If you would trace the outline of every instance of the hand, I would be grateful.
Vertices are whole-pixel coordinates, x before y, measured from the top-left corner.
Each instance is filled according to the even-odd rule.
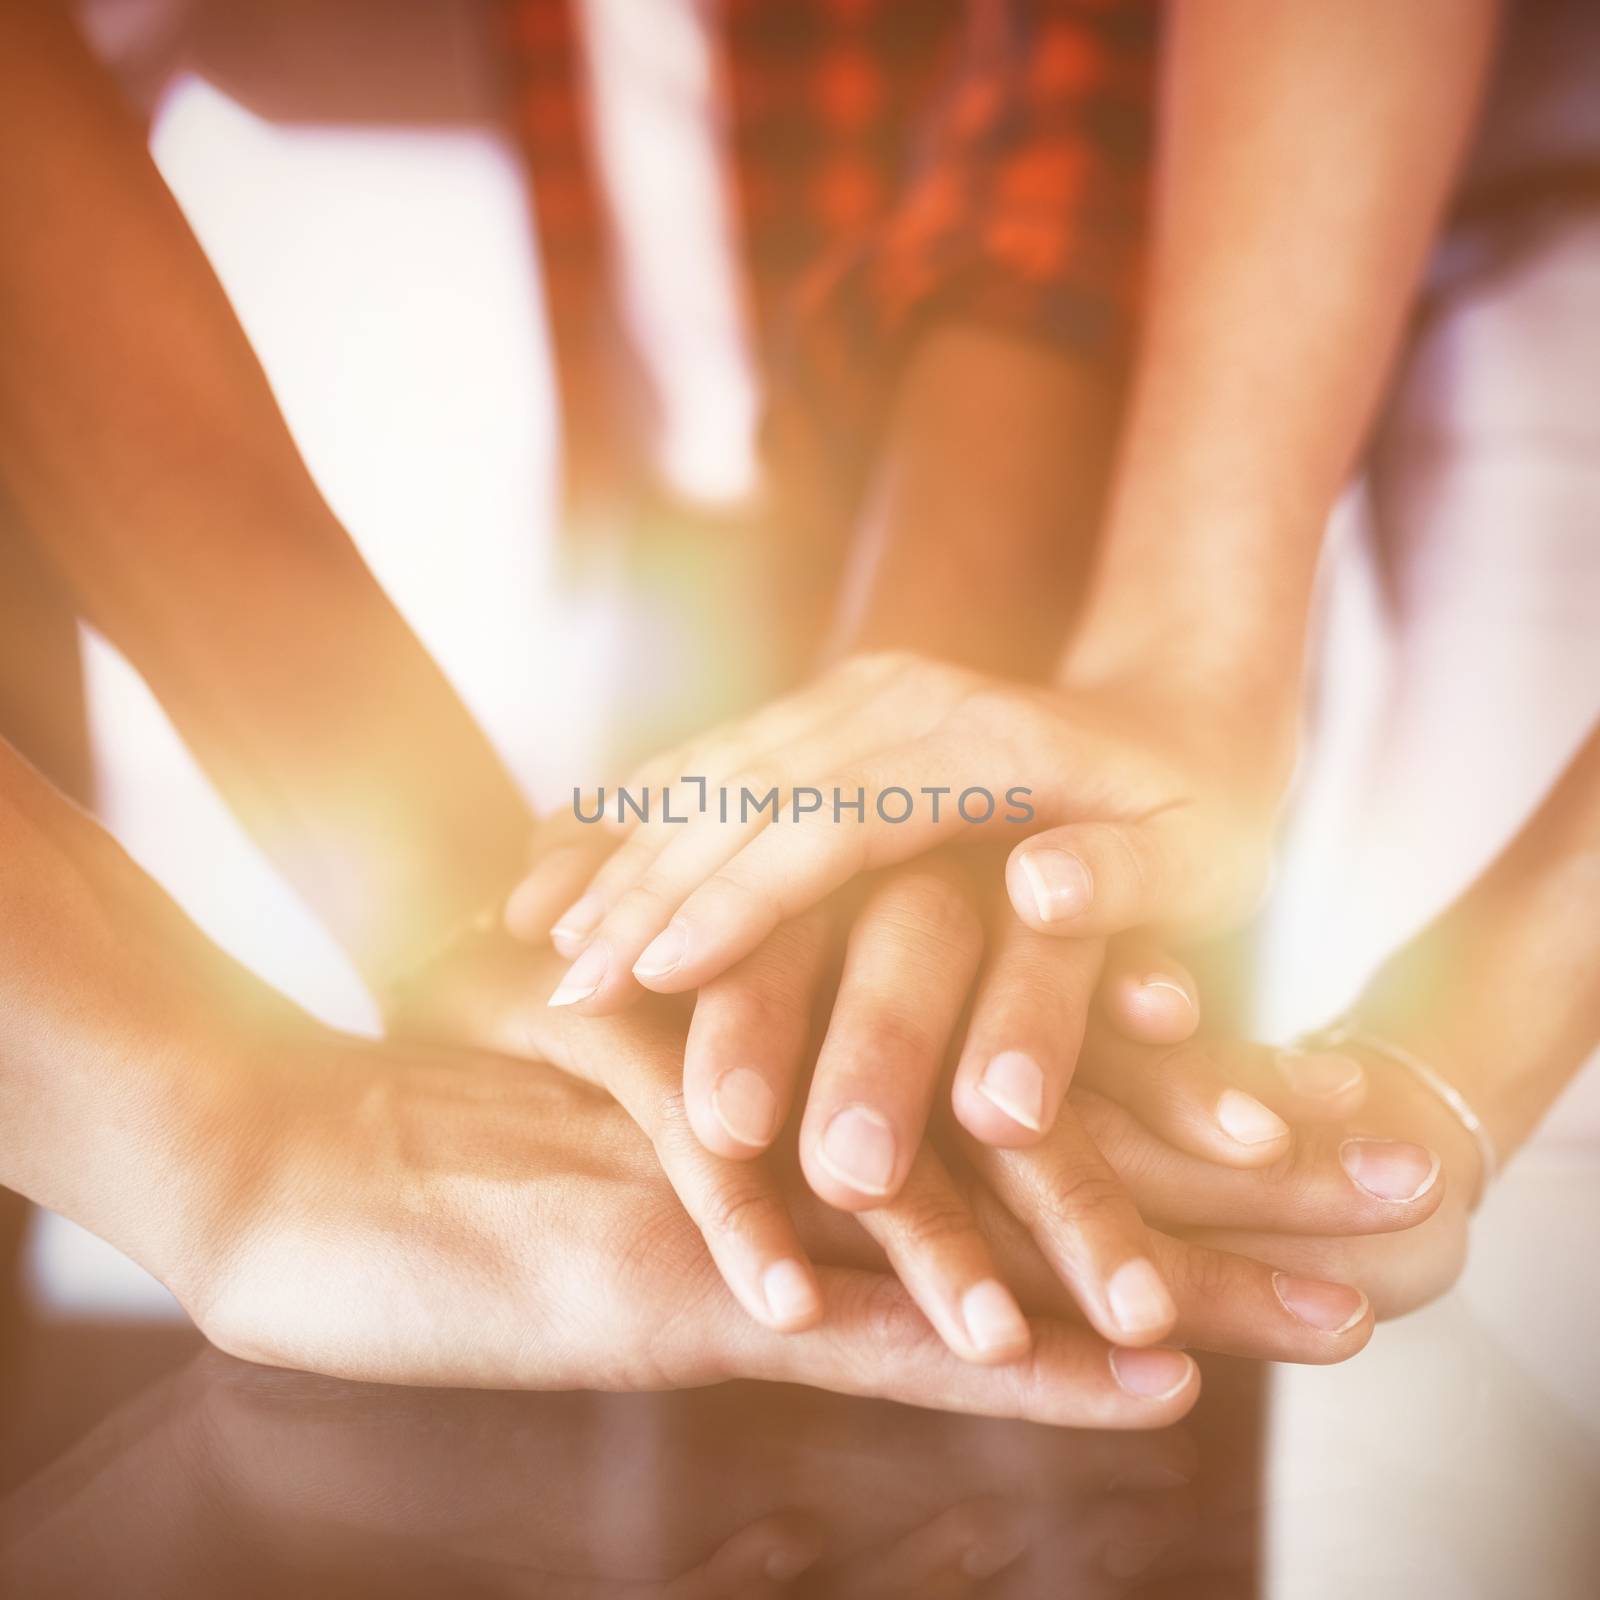
[[[1072,1115],[1063,1115],[1034,1147],[1003,1150],[967,1141],[923,1141],[898,1195],[859,1214],[870,1239],[833,1208],[809,1204],[781,1150],[737,1161],[708,1150],[689,1125],[681,1082],[686,1008],[663,1000],[613,1019],[584,1019],[548,1009],[528,983],[526,952],[502,945],[497,976],[492,952],[479,952],[449,1006],[441,989],[434,1021],[447,1036],[494,1022],[482,1043],[547,1057],[561,1069],[605,1089],[635,1120],[739,1303],[768,1329],[797,1331],[817,1327],[829,1304],[811,1259],[892,1266],[948,1348],[970,1362],[1028,1364],[1034,1333],[1019,1310],[1059,1317],[1087,1316],[1096,1330],[1126,1347],[1157,1341],[1169,1329],[1194,1346],[1283,1360],[1336,1361],[1356,1352],[1371,1330],[1361,1314],[1337,1338],[1297,1320],[1280,1301],[1266,1267],[1147,1231],[1110,1169]],[[1173,1284],[1172,1300],[1150,1315],[1150,1299],[1132,1294],[1139,1279]],[[1113,1285],[1114,1269],[1130,1260],[1149,1262],[1150,1270]],[[1344,1290],[1344,1299],[1360,1313],[1361,1296]],[[1168,1352],[1150,1351],[1151,1363],[1169,1359]]]
[[[981,896],[957,859],[942,853],[875,875],[830,908],[849,928],[836,985],[819,985],[828,939],[826,915],[814,912],[780,928],[756,952],[698,993],[684,1048],[683,1107],[702,1146],[730,1162],[750,1163],[773,1144],[808,1076],[810,1082],[796,1138],[803,1171],[820,1198],[861,1216],[939,1328],[961,1325],[950,1313],[976,1291],[995,1297],[992,1262],[980,1245],[943,1166],[923,1145],[931,1113],[942,1120],[946,1105],[972,1135],[997,1145],[1025,1147],[1051,1137],[1053,1159],[1073,1176],[1066,1193],[1095,1197],[1095,1204],[1065,1204],[1054,1222],[1077,1233],[1077,1247],[1063,1260],[1064,1278],[1084,1314],[1106,1338],[1125,1345],[1155,1342],[1168,1332],[1177,1313],[1153,1266],[1145,1227],[1074,1120],[1056,1121],[1098,980],[1108,1014],[1142,1038],[1181,1037],[1198,1021],[1190,979],[1170,961],[1155,964],[1124,948],[1106,972],[1100,943],[1043,939],[1001,909],[985,918]],[[820,1048],[813,1039],[818,998],[830,1003]],[[905,1226],[896,1199],[909,1199],[919,1225]],[[957,1057],[953,1084],[944,1070]]]
[[[204,1333],[223,1349],[248,1359],[358,1379],[447,1386],[662,1388],[757,1376],[940,1407],[1073,1425],[1150,1427],[1172,1421],[1193,1403],[1199,1380],[1191,1359],[1174,1351],[1117,1352],[1084,1327],[1044,1318],[1026,1329],[1027,1358],[991,1370],[961,1362],[944,1349],[906,1291],[849,1247],[832,1247],[816,1276],[827,1325],[791,1338],[752,1324],[726,1292],[648,1143],[621,1109],[555,1070],[526,1063],[418,1049],[383,1049],[310,1028],[221,1072],[201,1144],[230,1181],[200,1249],[164,1274]],[[824,1244],[829,1211],[807,1219]]]
[[[842,891],[825,908],[778,929],[757,952],[697,995],[679,1072],[681,1020],[666,1007],[666,1035],[651,1021],[620,1030],[544,1008],[526,955],[480,938],[426,975],[395,1020],[414,1034],[553,1061],[613,1093],[657,1143],[663,1166],[735,1292],[758,1320],[786,1329],[811,1325],[821,1311],[810,1269],[768,1175],[746,1165],[772,1145],[817,1062],[798,1149],[814,1191],[845,1210],[870,1210],[902,1193],[945,1078],[945,1060],[966,1032],[952,1097],[957,1116],[976,1137],[1022,1146],[1042,1138],[1055,1121],[1098,981],[1103,1015],[1141,1040],[1175,1040],[1190,1032],[1198,1019],[1192,981],[1174,961],[1134,940],[1116,941],[1109,960],[1100,942],[1048,940],[1016,922],[995,889],[980,891],[964,857],[945,850]],[[1153,1274],[1143,1227],[1130,1204],[1101,1206],[1079,1218],[1084,1244],[1070,1282],[1095,1326],[1118,1343],[1152,1343],[1170,1327],[1174,1312]],[[958,1239],[899,1235],[899,1261],[935,1325],[954,1334],[952,1348],[972,1359],[999,1359],[1002,1310],[1010,1342],[1025,1328],[969,1223]],[[571,877],[572,862],[547,858],[519,891],[516,913],[528,933],[554,909],[550,887]],[[959,1209],[947,1175],[932,1160],[919,1166],[923,1202],[938,1193],[945,1216]],[[960,1309],[971,1294],[990,1302],[989,1340],[975,1342]],[[1115,1187],[1088,1141],[1079,1134],[1077,1166],[1102,1189]],[[841,973],[828,974],[835,923],[849,930]],[[986,938],[991,946],[967,1019],[963,1018]],[[816,1049],[817,1017],[832,1001],[825,1039]],[[703,1150],[676,1136],[685,1114]],[[884,1171],[851,1170],[851,1159],[883,1160]],[[1130,1297],[1137,1281],[1146,1295],[1137,1312]],[[996,902],[984,926],[983,899]]]
[[[1191,690],[1158,693],[1145,684],[1045,690],[1004,682],[915,655],[857,656],[797,694],[748,720],[654,761],[626,788],[654,795],[652,821],[633,830],[555,927],[554,941],[575,964],[551,1002],[598,1015],[636,998],[639,984],[664,994],[696,989],[757,948],[766,936],[859,873],[907,859],[954,838],[1017,840],[1005,872],[1011,904],[1030,928],[1058,935],[1095,938],[1139,926],[1212,930],[1249,910],[1265,880],[1271,815],[1289,766],[1282,739],[1232,725],[1227,700]],[[783,818],[741,805],[744,792],[785,796]],[[808,786],[825,796],[820,809],[797,815],[787,796]],[[863,817],[832,810],[835,789],[850,801],[864,793]],[[661,790],[671,786],[675,816],[691,815],[682,827],[664,820]],[[880,816],[875,801],[895,787],[908,792]],[[704,781],[709,804],[691,816],[698,791],[685,778]],[[1006,796],[1012,789],[1028,790],[1025,808]],[[717,796],[730,797],[726,823]]]
[[[1480,1179],[1478,1147],[1449,1110],[1402,1068],[1374,1053],[1351,1049],[1342,1085],[1334,1057],[1306,1058],[1260,1046],[1228,1042],[1185,1045],[1167,1054],[1104,1038],[1088,1053],[1071,1104],[1151,1222],[1215,1249],[1240,1253],[1289,1273],[1358,1286],[1382,1319],[1422,1305],[1450,1287],[1465,1259],[1469,1210]],[[1199,1109],[1229,1094],[1248,1094],[1294,1123],[1293,1145],[1266,1164],[1221,1164],[1219,1138]],[[1311,1309],[1325,1300],[1320,1292],[1298,1291]]]
[[[756,953],[698,995],[685,1041],[680,1013],[663,1001],[630,1026],[550,1012],[528,981],[527,958],[485,942],[454,968],[436,971],[405,1026],[438,1037],[550,1060],[614,1094],[655,1141],[665,1170],[736,1294],[757,1319],[782,1330],[813,1325],[821,1310],[812,1274],[770,1171],[751,1164],[774,1143],[814,1057],[816,1069],[797,1148],[815,1193],[864,1217],[936,1327],[968,1359],[991,1361],[1022,1354],[1027,1328],[970,1219],[945,1168],[922,1140],[973,984],[985,935],[977,892],[958,859],[944,853],[875,876],[864,891],[779,929]],[[952,1095],[957,1115],[979,1137],[1020,1147],[1041,1140],[1054,1125],[1104,957],[1099,942],[1047,940],[1000,909],[995,942],[976,992]],[[1152,1344],[1169,1330],[1176,1313],[1153,1268],[1145,1229],[1130,1202],[1108,1203],[1116,1185],[1082,1130],[1070,1124],[1055,1134],[1055,1160],[1097,1204],[1064,1210],[1056,1225],[1079,1230],[1066,1279],[1093,1325],[1118,1344]],[[1105,1013],[1142,1038],[1181,1037],[1197,1020],[1190,979],[1173,962],[1127,945],[1104,976]],[[849,938],[837,984],[824,983],[832,918],[848,923]],[[886,1207],[915,1177],[908,1205],[922,1221],[912,1228]],[[813,1041],[816,1011],[832,999],[820,1054]],[[685,1117],[699,1145],[682,1138]]]

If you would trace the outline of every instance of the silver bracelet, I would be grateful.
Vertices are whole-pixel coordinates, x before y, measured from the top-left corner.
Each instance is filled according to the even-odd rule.
[[[1483,1121],[1460,1091],[1437,1069],[1413,1053],[1363,1028],[1348,1014],[1325,1027],[1301,1036],[1296,1042],[1298,1048],[1306,1050],[1336,1050],[1343,1046],[1354,1046],[1378,1055],[1405,1070],[1449,1110],[1475,1143],[1480,1157],[1480,1178],[1473,1204],[1474,1209],[1499,1172],[1501,1164],[1498,1151]]]

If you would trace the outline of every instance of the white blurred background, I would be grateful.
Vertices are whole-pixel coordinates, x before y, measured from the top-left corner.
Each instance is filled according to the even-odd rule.
[[[625,689],[611,668],[628,621],[603,572],[557,584],[552,541],[558,425],[523,173],[495,127],[486,74],[455,71],[451,117],[413,128],[267,122],[191,66],[165,83],[153,121],[153,153],[223,279],[317,480],[385,585],[536,800],[549,804],[595,773],[597,720]],[[1269,919],[1263,1028],[1274,1037],[1323,1019],[1349,998],[1370,966],[1468,880],[1533,804],[1593,717],[1600,680],[1595,558],[1556,548],[1508,578],[1503,545],[1452,544],[1449,584],[1417,583],[1419,626],[1400,650],[1386,627],[1362,521],[1370,509],[1356,493],[1338,519],[1326,596],[1329,710]],[[1473,1264],[1461,1288],[1341,1371],[1286,1370],[1275,1407],[1285,1549],[1339,1544],[1378,1513],[1431,1517],[1472,1563],[1497,1559],[1450,1519],[1447,1497],[1397,1494],[1391,1467],[1407,1458],[1391,1431],[1465,1415],[1464,1442],[1550,1412],[1546,1455],[1593,1464],[1600,1431],[1599,1172],[1600,1076],[1591,1069],[1540,1145],[1520,1160],[1481,1220]],[[632,240],[629,308],[669,403],[664,450],[682,488],[714,500],[749,487],[756,405],[724,263],[696,248],[723,225],[702,104],[708,81],[694,0],[598,0],[589,12],[607,171]],[[374,1013],[351,969],[217,802],[140,680],[103,640],[87,639],[88,678],[104,820],[213,938],[329,1023],[370,1030]],[[30,1286],[47,1313],[177,1317],[171,1297],[130,1263],[68,1223],[42,1216],[31,1237]],[[1519,524],[1542,491],[1514,459],[1496,459],[1472,490],[1480,511]],[[439,61],[476,49],[476,6],[433,6]],[[1535,271],[1519,290],[1559,328],[1572,271]],[[1414,565],[1438,559],[1430,530],[1461,510],[1424,503]],[[1550,1521],[1566,1490],[1551,1479],[1538,1515]],[[130,8],[101,5],[107,40]],[[1428,381],[1450,386],[1449,348]]]

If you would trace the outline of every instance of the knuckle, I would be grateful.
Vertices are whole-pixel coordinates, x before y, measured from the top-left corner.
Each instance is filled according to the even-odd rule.
[[[943,873],[915,869],[898,873],[869,901],[864,915],[870,917],[872,926],[906,943],[920,945],[936,953],[963,956],[975,955],[981,947],[983,924],[972,896],[957,882]]]
[[[725,979],[714,979],[702,989],[702,997],[710,996],[718,1006],[726,1006],[734,1016],[755,1026],[773,1023],[788,1025],[796,1014],[809,1014],[822,948],[819,923],[784,923]]]
[[[899,1005],[884,1004],[852,1021],[846,1045],[848,1055],[888,1066],[891,1072],[935,1058],[940,1054],[939,1041],[927,1022]]]
[[[987,744],[1002,739],[1020,752],[1032,745],[1034,749],[1052,747],[1046,740],[1055,730],[1046,728],[1034,729],[1037,721],[1031,701],[1010,686],[997,686],[988,680],[968,677],[949,685],[950,703],[947,723],[951,729],[982,738]]]
[[[1149,892],[1156,876],[1155,865],[1151,858],[1152,844],[1140,834],[1141,843],[1135,844],[1135,835],[1125,826],[1111,826],[1100,831],[1102,846],[1118,865],[1119,873],[1134,897],[1142,901]]]
[[[1161,1163],[1165,1145],[1120,1105],[1092,1091],[1074,1088],[1070,1097],[1071,1108],[1103,1158],[1122,1182],[1135,1182],[1152,1175]]]
[[[1222,1054],[1209,1042],[1186,1042],[1170,1048],[1158,1048],[1135,1068],[1140,1089],[1155,1109],[1170,1116],[1192,1115],[1198,1103],[1208,1108],[1225,1088],[1243,1081],[1241,1073],[1230,1068]]]
[[[1061,1225],[1080,1226],[1086,1222],[1118,1218],[1131,1207],[1123,1185],[1108,1168],[1097,1164],[1067,1168],[1054,1174],[1041,1192],[1043,1205],[1050,1220]]]
[[[1282,1194],[1301,1194],[1315,1189],[1336,1162],[1327,1140],[1302,1135],[1294,1139],[1283,1156],[1259,1171],[1263,1183]],[[1353,1188],[1341,1178],[1336,1185],[1335,1192],[1355,1194]]]
[[[677,764],[680,770],[674,775],[710,778],[736,770],[748,763],[750,753],[743,739],[725,735],[713,739],[685,755]]]
[[[798,983],[779,972],[755,981],[741,974],[737,980],[713,983],[702,990],[698,1006],[706,1010],[718,1037],[743,1049],[758,1047],[769,1050],[774,1042],[788,1041],[794,1034],[797,1019],[808,1015],[807,999]]]
[[[864,1344],[873,1354],[874,1364],[892,1367],[928,1351],[939,1343],[934,1330],[896,1279],[876,1275],[862,1285],[859,1310]]]
[[[740,762],[735,766],[727,784],[729,794],[730,813],[737,806],[737,815],[744,816],[742,796],[746,792],[753,797],[752,804],[762,799],[771,791],[776,791],[780,810],[789,790],[791,779],[786,764],[770,756],[754,763]],[[759,820],[752,811],[751,821]]]
[[[685,1149],[699,1146],[690,1121],[685,1094],[680,1082],[674,1081],[658,1088],[650,1105],[652,1142],[662,1149],[664,1155],[678,1154]]]
[[[674,892],[664,873],[653,867],[628,889],[613,908],[610,919],[616,926],[625,926],[636,920],[653,923],[669,915],[677,909],[680,897]]]
[[[724,1234],[746,1233],[772,1223],[782,1215],[782,1208],[774,1196],[758,1183],[727,1176],[713,1183],[705,1199],[702,1215],[702,1226]]]
[[[784,920],[785,908],[770,886],[738,859],[710,877],[697,893],[704,903],[716,908],[709,920],[713,922],[719,917],[762,926],[776,926]]]
[[[1199,1246],[1187,1246],[1162,1264],[1181,1300],[1208,1302],[1226,1301],[1235,1297],[1239,1285],[1228,1258],[1222,1252]]]
[[[909,1241],[925,1246],[947,1244],[976,1237],[976,1224],[971,1213],[957,1192],[926,1188],[910,1195],[904,1194],[890,1209],[892,1221]]]

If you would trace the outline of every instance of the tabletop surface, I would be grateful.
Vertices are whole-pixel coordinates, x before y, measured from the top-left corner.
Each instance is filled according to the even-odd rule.
[[[1600,1285],[1600,1162],[1579,1150],[1519,1160],[1481,1212],[1467,1275],[1443,1302],[1380,1328],[1367,1352],[1337,1369],[1206,1361],[1202,1402],[1178,1428],[1100,1434],[954,1416],[754,1383],[659,1395],[511,1394],[390,1389],[262,1369],[219,1355],[182,1325],[41,1321],[11,1351],[0,1396],[0,1594],[38,1596],[446,1596],[661,1597],[666,1600],[791,1593],[812,1596],[1121,1596],[1507,1600],[1589,1600],[1600,1591]],[[767,1575],[808,1558],[806,1575],[786,1586]]]

